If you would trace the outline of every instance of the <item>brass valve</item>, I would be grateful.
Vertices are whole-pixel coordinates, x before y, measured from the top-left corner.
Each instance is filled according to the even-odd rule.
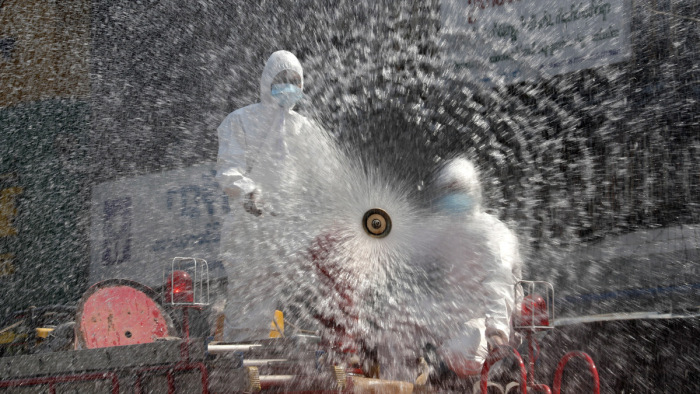
[[[257,367],[246,367],[248,373],[249,383],[247,392],[257,392],[261,391],[261,384],[260,379],[259,372]]]

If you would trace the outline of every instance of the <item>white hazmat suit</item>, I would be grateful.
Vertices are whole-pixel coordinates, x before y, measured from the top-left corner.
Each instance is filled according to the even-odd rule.
[[[425,302],[432,304],[433,311],[437,310],[454,320],[447,333],[441,333],[442,339],[439,350],[448,367],[462,377],[478,374],[487,354],[487,343],[491,340],[493,346],[507,342],[511,332],[511,318],[514,308],[514,286],[521,276],[521,260],[516,236],[497,218],[483,211],[481,204],[482,194],[477,171],[471,162],[461,157],[447,163],[439,173],[436,183],[441,195],[436,204],[443,221],[432,250],[438,255],[432,260],[436,266],[432,268],[440,284]]]
[[[217,162],[217,178],[222,188],[235,195],[247,195],[256,192],[262,197],[272,200],[276,199],[281,182],[279,169],[284,167],[289,153],[287,138],[293,135],[299,135],[300,129],[312,125],[306,118],[293,111],[293,103],[280,103],[272,94],[272,84],[277,75],[286,71],[296,72],[300,79],[300,88],[303,89],[303,70],[300,63],[292,53],[285,51],[277,51],[271,55],[266,64],[260,82],[260,103],[250,105],[230,113],[218,127],[219,147]],[[274,206],[271,200],[268,205]]]
[[[235,341],[258,339],[267,337],[277,301],[262,294],[268,291],[266,284],[272,284],[276,274],[274,266],[261,266],[262,258],[253,257],[257,251],[274,247],[266,244],[276,234],[282,232],[279,215],[285,215],[284,201],[289,190],[296,182],[291,156],[295,154],[295,149],[309,139],[307,132],[318,129],[311,121],[292,110],[294,103],[300,98],[303,85],[303,72],[300,62],[291,52],[277,51],[267,60],[260,82],[260,103],[247,106],[230,113],[218,127],[219,147],[217,166],[217,179],[220,185],[233,200],[231,213],[224,220],[221,236],[221,255],[229,277],[228,294],[225,312],[226,318],[225,339]],[[266,274],[270,280],[261,283],[259,279]],[[296,77],[292,84],[284,75]],[[236,238],[247,237],[245,243]],[[257,292],[261,297],[254,297]]]

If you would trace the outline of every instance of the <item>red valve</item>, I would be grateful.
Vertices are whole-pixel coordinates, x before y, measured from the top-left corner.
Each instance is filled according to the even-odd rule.
[[[549,326],[549,317],[547,304],[544,298],[537,294],[532,294],[525,297],[522,302],[521,307],[520,326],[528,327]]]
[[[170,275],[166,285],[166,302],[185,303],[193,303],[194,301],[193,282],[189,274],[185,271],[177,270]]]

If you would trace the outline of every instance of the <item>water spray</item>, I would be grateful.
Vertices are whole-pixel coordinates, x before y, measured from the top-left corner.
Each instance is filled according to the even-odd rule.
[[[362,222],[364,230],[371,236],[377,238],[381,238],[386,236],[391,232],[392,224],[390,216],[384,209],[374,208],[365,212]]]

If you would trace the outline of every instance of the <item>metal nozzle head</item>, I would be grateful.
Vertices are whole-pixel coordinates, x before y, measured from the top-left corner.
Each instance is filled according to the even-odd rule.
[[[367,234],[373,237],[379,238],[387,236],[390,232],[392,227],[390,215],[382,209],[375,208],[367,211],[364,215],[362,221],[363,227]]]

